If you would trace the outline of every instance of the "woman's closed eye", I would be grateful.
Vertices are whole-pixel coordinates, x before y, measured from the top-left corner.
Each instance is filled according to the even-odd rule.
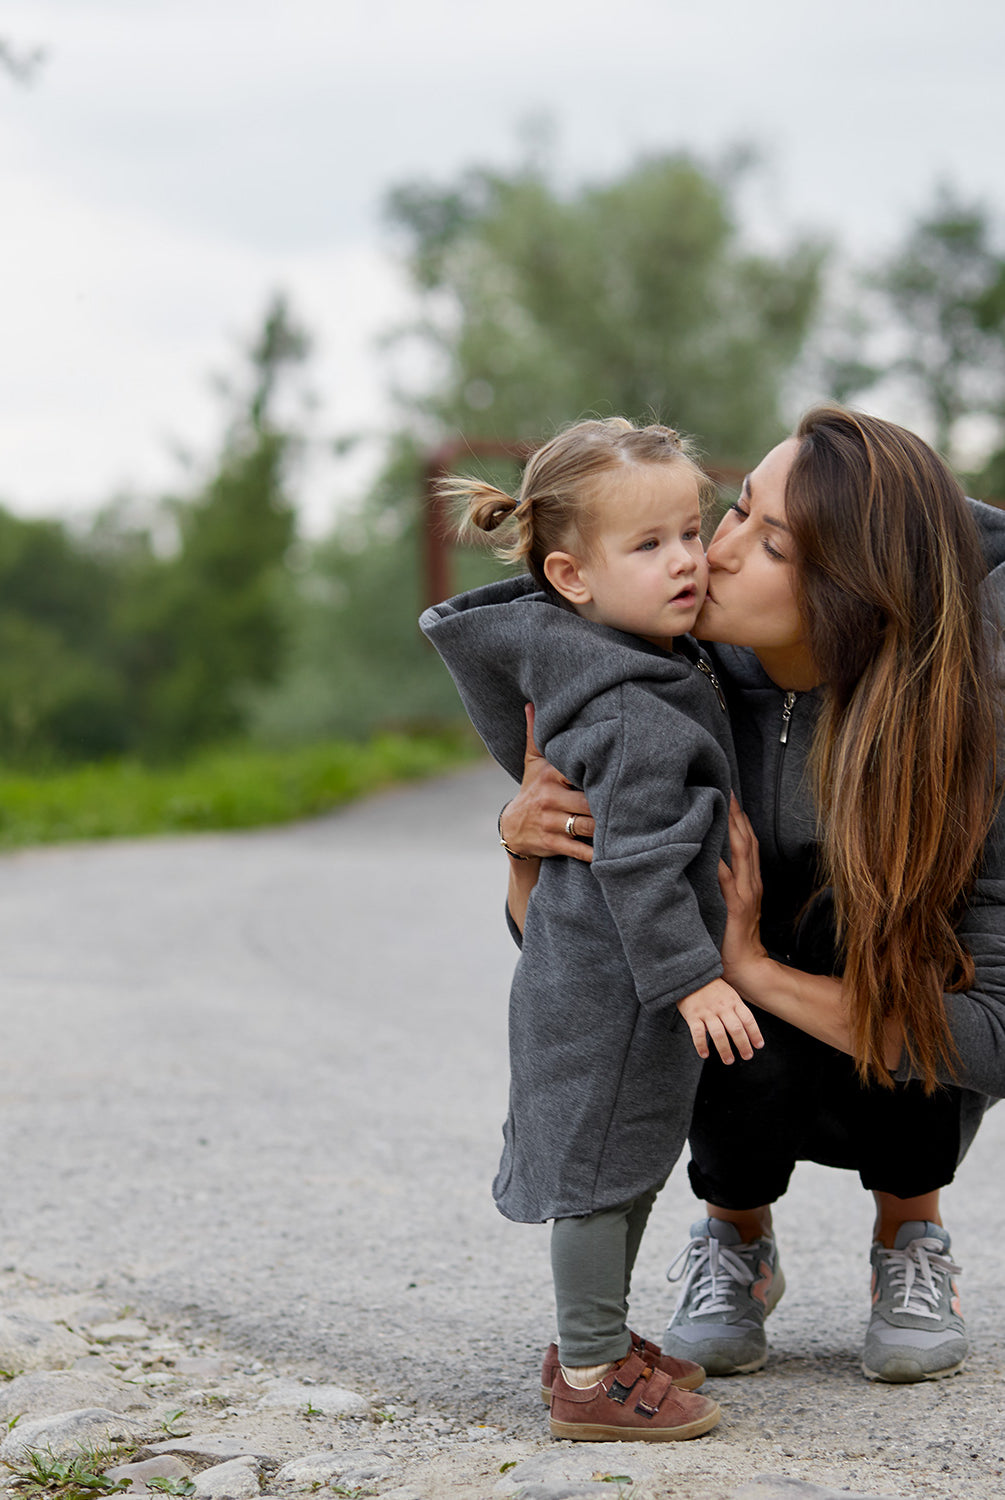
[[[775,547],[767,536],[761,539],[762,547],[768,556],[775,560],[784,562],[788,560],[784,554]],[[741,522],[749,519],[750,513],[744,509],[738,499],[730,508],[730,513],[734,514]]]

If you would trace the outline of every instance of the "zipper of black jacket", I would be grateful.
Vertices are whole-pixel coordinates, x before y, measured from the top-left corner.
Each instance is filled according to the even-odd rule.
[[[699,657],[695,663],[697,667],[710,681],[716,693],[720,707],[724,713],[728,711],[724,694],[717,678],[711,666],[703,659]]]
[[[782,721],[779,742],[780,747],[776,763],[774,809],[773,823],[776,855],[780,853],[779,815],[782,774],[790,723],[797,695],[793,689],[785,692],[782,709]]]

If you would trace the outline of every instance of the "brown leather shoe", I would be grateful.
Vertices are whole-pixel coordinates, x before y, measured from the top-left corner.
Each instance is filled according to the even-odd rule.
[[[663,1354],[658,1345],[644,1339],[629,1330],[632,1343],[632,1349],[648,1364],[668,1375],[673,1385],[679,1390],[692,1391],[702,1385],[706,1378],[706,1372],[701,1365],[691,1361]],[[541,1396],[545,1404],[550,1404],[552,1384],[560,1363],[557,1343],[552,1342],[546,1351],[543,1359],[541,1375]]]
[[[633,1350],[597,1383],[583,1390],[570,1386],[559,1368],[552,1384],[550,1431],[553,1438],[586,1441],[667,1441],[695,1438],[711,1430],[721,1419],[721,1409],[713,1399],[674,1388],[667,1374],[648,1365]]]

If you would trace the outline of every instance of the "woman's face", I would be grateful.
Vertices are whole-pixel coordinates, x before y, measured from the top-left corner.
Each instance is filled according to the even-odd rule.
[[[785,485],[798,448],[797,439],[788,439],[770,452],[745,480],[739,499],[720,522],[708,549],[709,589],[692,633],[700,640],[751,646],[771,678],[781,687],[805,690],[819,681],[806,644],[803,623],[796,604],[794,546],[786,524]]]

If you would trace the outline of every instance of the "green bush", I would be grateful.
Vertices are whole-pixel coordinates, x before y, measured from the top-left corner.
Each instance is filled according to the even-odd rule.
[[[178,768],[152,768],[131,760],[101,763],[40,776],[0,771],[0,848],[64,841],[150,835],[182,831],[248,828],[310,817],[396,782],[435,774],[474,757],[480,748],[471,730],[459,728],[428,733],[380,734],[365,742],[332,741],[285,751],[267,751],[245,746],[205,752]]]

